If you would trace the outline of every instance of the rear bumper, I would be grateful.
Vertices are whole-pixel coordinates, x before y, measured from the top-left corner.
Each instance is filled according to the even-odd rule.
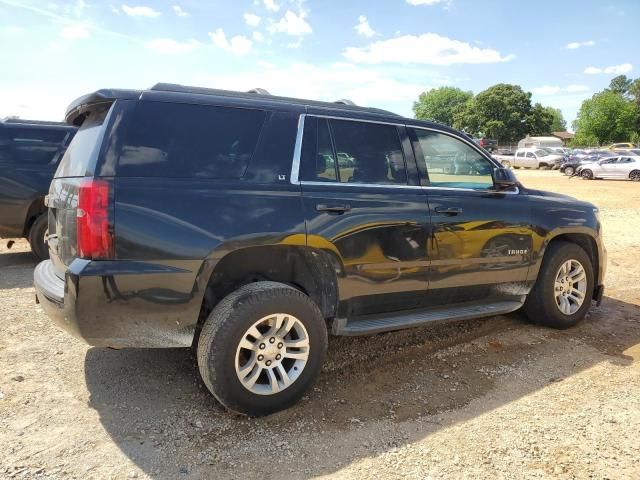
[[[34,272],[34,283],[37,300],[49,318],[59,327],[90,345],[119,348],[134,347],[166,348],[173,347],[188,347],[192,344],[202,299],[193,271],[161,265],[134,262],[90,261],[77,259],[69,267],[63,279],[57,276],[49,259],[38,264]]]

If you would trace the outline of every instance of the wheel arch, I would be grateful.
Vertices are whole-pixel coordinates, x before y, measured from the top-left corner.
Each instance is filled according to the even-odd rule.
[[[228,252],[217,261],[210,274],[205,287],[194,338],[194,345],[196,344],[203,324],[211,311],[226,295],[246,284],[261,281],[272,281],[290,285],[308,295],[316,304],[327,321],[336,315],[339,297],[338,293],[337,274],[341,269],[339,262],[333,253],[327,250],[298,245],[269,245],[267,246],[249,246]]]
[[[44,203],[44,197],[40,196],[32,200],[27,209],[24,218],[24,222],[22,236],[26,238],[29,234],[29,232],[35,221],[42,214],[46,213],[47,209]]]

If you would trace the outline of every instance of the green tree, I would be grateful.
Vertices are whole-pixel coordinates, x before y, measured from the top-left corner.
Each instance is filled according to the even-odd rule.
[[[553,108],[549,107],[543,107],[540,103],[536,103],[532,108],[526,123],[529,128],[528,133],[531,135],[550,135],[553,130],[553,126],[555,113]]]
[[[567,125],[562,113],[560,109],[551,107],[543,107],[546,112],[552,117],[552,122],[550,128],[550,132],[566,131]]]
[[[612,92],[617,93],[626,97],[629,92],[629,89],[632,83],[632,79],[627,78],[626,75],[620,75],[613,78],[610,83],[608,90]]]
[[[413,109],[416,118],[424,120],[433,120],[449,126],[453,124],[454,113],[464,106],[473,96],[472,92],[467,92],[455,87],[441,87],[421,93],[417,102],[414,102]]]
[[[523,91],[520,86],[508,84],[497,84],[480,93],[466,103],[459,111],[454,114],[454,127],[474,134],[498,139],[501,142],[514,142],[524,137],[534,127],[544,127],[543,114],[539,111],[534,111],[531,104],[531,94]]]
[[[628,141],[636,131],[639,112],[636,102],[626,100],[621,93],[616,93],[609,88],[596,94],[583,102],[573,125],[576,132],[576,143],[583,144],[603,144],[617,142]]]

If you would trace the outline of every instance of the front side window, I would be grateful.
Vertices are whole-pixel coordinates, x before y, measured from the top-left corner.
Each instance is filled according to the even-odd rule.
[[[463,188],[485,190],[493,187],[493,164],[469,145],[454,137],[437,132],[419,129],[410,129],[410,133],[418,145],[416,156],[417,165],[422,177],[427,178],[430,186],[454,188]]]

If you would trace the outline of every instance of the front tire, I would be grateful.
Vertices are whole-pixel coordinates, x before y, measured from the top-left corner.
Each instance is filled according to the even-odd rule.
[[[590,259],[586,252],[579,246],[573,243],[558,241],[550,244],[546,251],[536,283],[526,300],[523,311],[531,322],[546,326],[561,329],[572,327],[582,320],[590,307],[593,293],[594,281],[593,267]]]
[[[48,217],[46,213],[36,218],[36,219],[32,225],[28,235],[28,240],[34,257],[40,261],[45,260],[49,258],[48,243],[45,237],[48,227]]]
[[[587,169],[586,170],[582,170],[580,174],[581,178],[585,180],[592,180],[594,177],[593,173],[591,170]]]
[[[253,416],[267,415],[288,408],[297,402],[316,379],[321,369],[327,347],[327,331],[324,319],[316,304],[300,291],[287,285],[274,282],[256,282],[242,287],[228,295],[214,308],[204,324],[197,346],[197,360],[201,376],[206,386],[221,404],[233,412]]]
[[[639,180],[640,182],[640,170],[633,170],[629,175],[630,180],[638,182]]]

